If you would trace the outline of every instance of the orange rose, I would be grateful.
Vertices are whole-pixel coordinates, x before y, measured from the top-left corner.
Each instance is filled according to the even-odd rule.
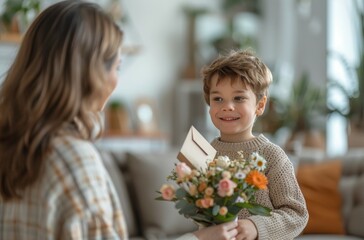
[[[206,182],[201,182],[198,187],[198,191],[202,193],[206,188],[207,186]]]

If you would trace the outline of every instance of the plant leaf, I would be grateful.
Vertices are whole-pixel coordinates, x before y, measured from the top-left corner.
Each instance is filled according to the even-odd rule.
[[[228,212],[235,215],[239,213],[242,208],[238,206],[235,204],[228,207]]]
[[[188,204],[184,206],[183,206],[180,211],[181,213],[182,211],[183,215],[193,216],[197,213],[198,209],[194,204]]]
[[[235,205],[239,207],[247,209],[252,215],[270,216],[271,214],[271,209],[266,207],[264,207],[258,204],[253,203],[249,203],[246,202],[242,203],[236,203]]]
[[[234,214],[228,213],[224,216],[218,215],[215,217],[214,218],[214,223],[218,223],[216,224],[223,223],[233,221],[236,217],[236,215]]]
[[[178,188],[180,189],[177,189],[176,193],[176,197],[179,199],[181,199],[185,197],[185,195],[186,197],[188,193],[182,188]]]
[[[175,206],[177,209],[181,209],[187,205],[189,204],[186,200],[182,199],[182,200],[177,201],[175,205]]]

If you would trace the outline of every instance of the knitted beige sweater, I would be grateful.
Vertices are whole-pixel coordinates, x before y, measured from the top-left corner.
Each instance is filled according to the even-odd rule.
[[[261,190],[256,193],[256,202],[272,209],[272,215],[268,217],[260,216],[251,216],[248,211],[242,210],[239,214],[239,219],[248,218],[256,225],[258,232],[258,240],[264,240],[268,239],[275,240],[289,240],[293,239],[299,235],[307,224],[308,218],[308,213],[303,195],[297,183],[293,166],[284,151],[278,146],[272,143],[265,137],[262,134],[252,140],[238,143],[228,143],[220,141],[218,138],[212,141],[212,146],[218,151],[216,156],[225,155],[232,159],[240,157],[237,152],[242,150],[248,154],[253,152],[257,152],[267,160],[267,166],[265,173],[268,179],[268,190]]]

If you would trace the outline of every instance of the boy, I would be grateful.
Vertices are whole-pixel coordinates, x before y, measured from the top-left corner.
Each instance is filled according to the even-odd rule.
[[[301,233],[308,221],[308,213],[303,195],[297,183],[293,167],[285,152],[278,146],[272,143],[262,135],[254,136],[252,132],[254,123],[257,117],[263,114],[267,101],[268,88],[272,81],[272,74],[266,65],[249,51],[232,51],[228,55],[219,57],[203,69],[202,73],[204,86],[203,87],[205,100],[210,107],[209,114],[214,125],[220,132],[220,137],[213,140],[211,144],[217,151],[217,155],[227,155],[231,160],[238,157],[238,151],[243,151],[247,153],[257,152],[267,160],[267,166],[265,173],[269,182],[267,190],[261,190],[256,193],[256,202],[272,209],[271,217],[257,216],[251,216],[248,211],[242,210],[239,214],[237,239],[251,240],[258,239],[293,239]]]

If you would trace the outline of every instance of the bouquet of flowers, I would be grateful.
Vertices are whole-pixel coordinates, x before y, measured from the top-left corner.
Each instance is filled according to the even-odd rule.
[[[246,157],[243,152],[238,152],[240,158],[231,160],[226,156],[221,156],[209,161],[207,169],[203,170],[191,169],[186,163],[182,162],[177,163],[175,168],[167,178],[177,184],[163,184],[158,193],[161,195],[155,199],[160,200],[175,202],[175,206],[182,215],[204,225],[209,225],[222,223],[235,220],[240,210],[246,209],[253,215],[259,215],[270,216],[271,209],[262,206],[256,203],[254,195],[256,191],[263,190],[267,188],[268,181],[263,172],[266,166],[266,160],[256,152]]]

